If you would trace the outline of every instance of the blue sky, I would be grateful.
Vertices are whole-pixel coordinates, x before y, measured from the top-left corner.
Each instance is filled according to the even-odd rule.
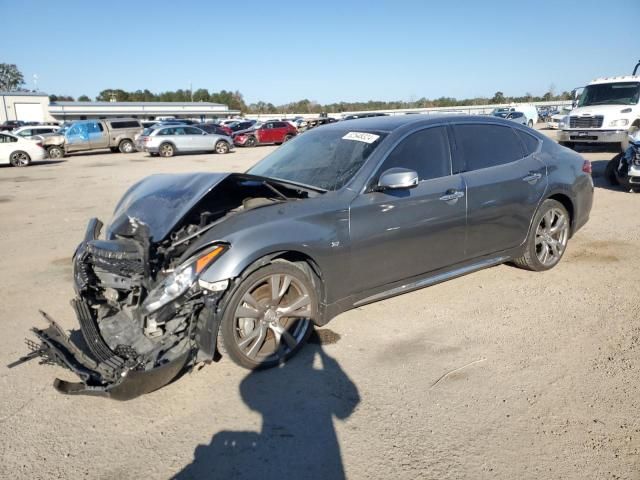
[[[569,90],[599,76],[629,74],[640,55],[640,0],[420,1],[335,1],[331,0],[307,1],[230,0],[222,1],[58,1],[2,0],[3,35],[0,62],[18,64],[29,88],[33,88],[32,74],[38,74],[38,87],[47,93],[94,96],[105,88],[168,90],[195,88],[240,90],[248,103],[260,100],[280,104],[305,98],[320,102],[382,100],[412,100],[420,98],[492,96],[498,89],[508,95],[543,94],[554,84],[556,91]]]

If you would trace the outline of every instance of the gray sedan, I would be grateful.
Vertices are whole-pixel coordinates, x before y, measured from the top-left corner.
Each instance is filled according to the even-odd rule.
[[[164,157],[170,157],[177,153],[185,153],[214,151],[220,154],[225,154],[234,148],[233,140],[229,137],[215,134],[210,134],[194,126],[180,125],[171,125],[145,129],[141,135],[136,139],[136,150],[150,153],[152,156],[157,155]]]
[[[246,173],[194,173],[178,175],[153,175],[132,186],[116,207],[104,237],[100,239],[101,222],[93,218],[74,256],[75,308],[91,357],[84,356],[61,327],[51,320],[48,329],[34,331],[42,343],[36,353],[79,374],[81,383],[55,382],[56,388],[65,393],[102,394],[123,400],[161,387],[194,363],[218,359],[222,353],[248,369],[278,366],[299,351],[315,326],[322,326],[344,311],[506,262],[535,272],[551,269],[561,261],[571,237],[588,221],[594,195],[590,163],[577,154],[533,130],[502,118],[469,116],[429,117],[410,115],[339,122],[314,129],[282,145]]]

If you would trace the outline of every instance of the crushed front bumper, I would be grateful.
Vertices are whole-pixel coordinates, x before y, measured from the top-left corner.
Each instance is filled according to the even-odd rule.
[[[136,369],[136,365],[127,365],[126,361],[109,350],[100,337],[92,337],[83,330],[86,342],[91,352],[84,352],[63,330],[56,322],[45,313],[40,312],[50,325],[44,329],[33,328],[32,331],[41,342],[40,346],[33,342],[27,342],[33,352],[25,360],[38,356],[41,357],[41,363],[60,365],[76,373],[82,382],[70,382],[56,378],[54,382],[54,388],[64,394],[103,396],[118,400],[128,400],[155,390],[169,383],[184,369],[190,357],[190,351],[185,352],[173,360],[153,369],[145,371]],[[76,312],[84,308],[76,303]],[[81,312],[78,318],[82,326]]]

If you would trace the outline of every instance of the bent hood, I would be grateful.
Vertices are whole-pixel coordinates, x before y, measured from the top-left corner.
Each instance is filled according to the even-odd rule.
[[[130,235],[134,218],[148,226],[151,240],[155,242],[163,240],[171,231],[201,199],[230,174],[226,173],[194,173],[192,174],[158,174],[150,176],[133,185],[125,194],[116,206],[113,217],[108,228],[107,235],[111,237],[117,234],[124,235]]]

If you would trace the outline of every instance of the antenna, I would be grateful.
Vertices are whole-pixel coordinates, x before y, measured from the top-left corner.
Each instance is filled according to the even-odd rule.
[[[37,83],[38,79],[38,75],[37,74],[33,74],[34,91],[35,90],[37,93],[38,89]]]
[[[640,60],[639,60],[634,69],[632,75],[634,75],[635,76],[637,71],[640,66]]]

